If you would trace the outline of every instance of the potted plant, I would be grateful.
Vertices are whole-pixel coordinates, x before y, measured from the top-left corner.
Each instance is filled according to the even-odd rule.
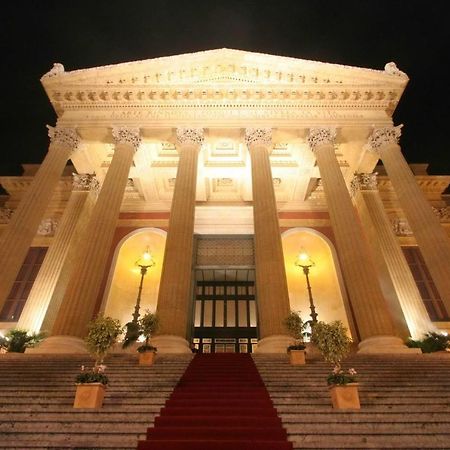
[[[136,349],[139,353],[139,365],[152,365],[153,363],[157,348],[150,344],[150,339],[152,335],[158,327],[158,318],[156,314],[148,310],[146,310],[144,315],[138,320],[137,324],[134,322],[130,322],[126,325],[127,329],[126,335],[123,344],[123,348],[126,348],[138,340],[141,336],[145,339],[143,344]]]
[[[305,324],[302,319],[299,311],[291,311],[288,317],[285,319],[284,324],[289,333],[294,339],[294,344],[289,346],[287,349],[290,357],[290,361],[291,365],[305,365],[305,350],[306,346],[304,340]]]
[[[340,409],[360,409],[358,389],[358,385],[355,378],[356,372],[353,368],[346,371],[342,370],[341,362],[349,352],[352,341],[347,334],[347,330],[344,326],[341,321],[334,321],[328,324],[323,322],[319,322],[313,325],[311,340],[317,347],[321,353],[325,361],[333,364],[334,368],[327,378],[327,382],[330,388],[330,392],[332,400],[333,408]]]
[[[27,348],[31,348],[35,346],[40,343],[45,336],[45,333],[31,333],[26,330],[20,329],[10,329],[4,336],[0,336],[0,348],[5,352],[24,353]]]
[[[106,367],[103,362],[109,350],[115,343],[122,330],[119,320],[108,317],[98,317],[88,324],[88,333],[85,339],[86,345],[89,352],[95,359],[94,367],[90,370],[86,370],[82,365],[81,373],[77,375],[76,380],[77,388],[73,408],[98,408],[102,407],[106,386],[108,383],[108,378],[104,373]]]
[[[422,339],[418,340],[409,339],[406,343],[407,346],[411,348],[420,348],[423,353],[444,352],[450,352],[450,336],[446,334],[431,331],[431,332],[426,333]]]

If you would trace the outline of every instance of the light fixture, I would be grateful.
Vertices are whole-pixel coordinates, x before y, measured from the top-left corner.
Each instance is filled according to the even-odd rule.
[[[300,268],[302,268],[304,274],[306,278],[307,287],[309,299],[311,313],[310,315],[311,319],[311,323],[313,324],[317,323],[317,318],[318,314],[316,312],[312,294],[312,291],[309,279],[309,274],[310,268],[315,266],[315,264],[308,254],[303,248],[301,250],[295,262],[295,265]]]

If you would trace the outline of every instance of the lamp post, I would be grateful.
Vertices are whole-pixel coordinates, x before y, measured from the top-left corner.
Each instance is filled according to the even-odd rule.
[[[134,311],[132,315],[133,319],[132,318],[132,323],[137,324],[140,314],[139,312],[144,278],[149,268],[153,267],[156,264],[151,255],[149,251],[148,246],[146,250],[143,254],[134,264],[139,267],[141,276],[136,303]]]
[[[317,318],[318,314],[316,312],[314,302],[313,300],[311,287],[309,279],[309,271],[311,267],[315,266],[315,264],[308,255],[305,251],[301,251],[296,260],[295,263],[296,266],[302,268],[304,274],[306,278],[307,287],[309,299],[311,313],[310,315],[311,319],[311,323],[313,324],[317,323]]]

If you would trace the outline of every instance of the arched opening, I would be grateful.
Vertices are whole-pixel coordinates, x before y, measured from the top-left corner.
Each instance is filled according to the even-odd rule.
[[[347,307],[348,302],[334,246],[328,238],[316,230],[308,228],[294,228],[282,233],[282,241],[291,310],[300,311],[304,321],[310,320],[310,307],[305,276],[302,269],[296,266],[295,262],[301,250],[305,250],[316,264],[310,269],[309,278],[315,307],[320,321],[330,322],[334,320],[341,320],[355,337],[352,319]]]
[[[116,248],[104,297],[102,307],[104,314],[118,319],[124,324],[131,321],[136,301],[141,274],[139,268],[135,263],[148,247],[156,264],[145,275],[141,297],[141,313],[147,309],[156,310],[166,238],[166,232],[156,228],[143,228],[134,231],[125,236],[119,243]]]

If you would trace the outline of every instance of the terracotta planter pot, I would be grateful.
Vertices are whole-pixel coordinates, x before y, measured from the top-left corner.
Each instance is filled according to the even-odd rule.
[[[77,384],[77,386],[73,408],[101,408],[102,406],[106,388],[106,386],[101,383],[85,383],[81,384]]]
[[[291,350],[289,351],[290,357],[290,364],[293,365],[304,365],[306,364],[305,355],[305,350]]]
[[[330,390],[333,408],[338,409],[360,409],[360,405],[358,389],[358,383],[352,383],[345,385],[334,385],[330,386]]]
[[[151,351],[149,351],[145,352],[139,353],[139,365],[149,366],[154,364],[155,352]]]

